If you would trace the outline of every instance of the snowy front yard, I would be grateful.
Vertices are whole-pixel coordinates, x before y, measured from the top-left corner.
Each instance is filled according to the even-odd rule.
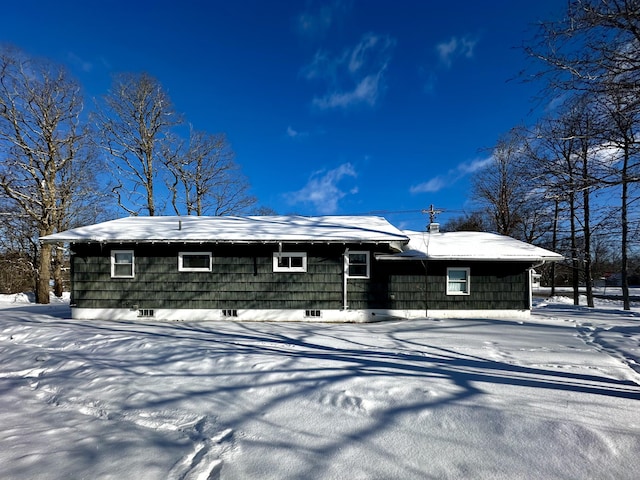
[[[636,479],[640,468],[640,313],[600,307],[593,312],[554,301],[540,304],[529,321],[425,320],[370,324],[178,323],[71,321],[68,304],[35,305],[4,296],[0,310],[0,478],[7,479],[430,479]]]

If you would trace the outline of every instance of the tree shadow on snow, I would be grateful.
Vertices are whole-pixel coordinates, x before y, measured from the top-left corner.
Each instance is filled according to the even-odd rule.
[[[382,405],[357,427],[312,445],[305,445],[313,459],[299,478],[318,476],[326,461],[351,442],[362,442],[391,428],[406,415],[415,415],[462,402],[472,402],[475,397],[488,394],[483,385],[489,384],[635,400],[640,400],[640,387],[632,381],[610,378],[604,375],[525,365],[456,351],[454,346],[439,345],[429,341],[429,335],[449,331],[456,335],[476,335],[483,326],[522,329],[521,322],[482,320],[433,322],[426,320],[373,324],[319,324],[206,322],[196,323],[122,322],[77,322],[64,317],[64,307],[53,306],[53,321],[25,320],[32,325],[70,330],[68,344],[52,349],[48,364],[70,362],[77,366],[77,371],[64,370],[68,390],[72,392],[76,374],[79,386],[87,367],[95,369],[97,377],[109,375],[115,388],[123,389],[119,411],[158,411],[170,408],[190,408],[200,402],[204,405],[243,405],[216,415],[221,427],[238,429],[289,402],[314,401],[329,393],[342,390],[353,381],[401,385],[416,380],[425,387],[447,384],[446,394],[415,396]],[[296,449],[295,441],[286,436],[286,425],[282,425],[283,437],[271,448]],[[575,332],[575,327],[537,323],[528,327],[551,332],[560,329]],[[43,314],[42,307],[8,308],[18,321],[21,312]],[[130,389],[139,381],[155,393],[135,397]],[[420,476],[406,460],[402,468],[409,476]],[[40,377],[41,382],[56,381],[53,371]]]

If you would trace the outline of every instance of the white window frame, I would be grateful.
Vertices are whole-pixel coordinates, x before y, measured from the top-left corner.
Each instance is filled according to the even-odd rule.
[[[178,271],[183,272],[212,272],[212,252],[204,252],[188,251],[183,252],[178,252]],[[190,256],[188,255],[199,256],[208,256],[209,260],[209,264],[208,267],[184,267],[184,256]]]
[[[370,258],[370,251],[352,251],[350,250],[345,256],[347,278],[370,279],[370,267],[371,263]],[[364,265],[366,266],[366,275],[353,275],[350,273],[351,259],[350,260],[351,255],[366,255],[366,261]],[[360,262],[353,265],[362,265]]]
[[[446,288],[446,295],[466,296],[470,295],[470,288],[471,284],[470,279],[470,267],[447,267]],[[465,271],[465,280],[461,281],[462,280],[453,279],[453,281],[450,277],[450,271]],[[452,284],[460,285],[464,285],[466,287],[463,291],[458,290],[454,290],[450,288]]]
[[[111,250],[110,256],[111,270],[111,278],[135,278],[135,255],[133,250]],[[131,254],[131,260],[130,267],[131,265],[131,271],[130,275],[116,275],[116,265],[129,265],[128,263],[116,263],[116,254]]]
[[[307,271],[307,252],[273,252],[273,272],[303,273]],[[302,258],[302,266],[299,267],[295,266],[291,267],[291,263],[289,260],[289,266],[279,266],[279,260],[284,257],[294,258]]]

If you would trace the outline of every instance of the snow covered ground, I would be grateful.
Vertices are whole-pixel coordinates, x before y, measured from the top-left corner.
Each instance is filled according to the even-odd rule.
[[[486,320],[419,320],[369,324],[232,323],[228,322],[179,323],[72,321],[66,301],[36,306],[25,296],[0,296],[0,479],[461,479],[637,479],[640,465],[640,306],[623,313],[615,303],[598,301],[597,308],[575,307],[564,297],[538,301],[530,321]]]

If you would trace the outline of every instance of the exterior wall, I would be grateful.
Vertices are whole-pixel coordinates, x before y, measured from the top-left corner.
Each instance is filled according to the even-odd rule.
[[[231,316],[233,320],[288,319],[299,321],[309,320],[307,310],[318,310],[321,316],[309,319],[321,321],[370,321],[393,317],[416,318],[421,316],[458,317],[480,316],[477,312],[528,312],[530,308],[528,264],[503,262],[430,262],[426,265],[419,261],[375,261],[373,253],[387,253],[384,246],[318,244],[310,245],[284,245],[283,252],[302,251],[307,252],[307,271],[303,273],[273,272],[273,253],[278,251],[278,245],[229,245],[119,244],[115,245],[73,244],[72,249],[72,303],[75,318],[89,318],[97,312],[103,312],[102,318],[137,318],[139,310],[154,310],[155,319],[223,319]],[[352,250],[371,252],[370,278],[350,278],[347,282],[347,312],[343,308],[344,270],[343,255],[346,247]],[[213,253],[212,272],[178,272],[177,256],[180,251]],[[135,251],[135,278],[111,278],[110,254],[113,249]],[[446,269],[452,267],[470,267],[470,295],[446,295]],[[362,312],[363,318],[348,312]]]
[[[350,303],[351,308],[365,308],[365,301],[368,294],[374,301],[369,308],[387,308],[391,310],[422,310],[430,316],[437,311],[452,311],[456,312],[469,311],[504,310],[530,310],[529,281],[529,264],[518,262],[467,262],[457,261],[424,263],[419,261],[382,261],[374,264],[375,272],[370,285],[362,285],[359,301]],[[448,267],[470,268],[470,295],[446,295],[446,273]]]
[[[343,253],[347,246],[341,245],[284,246],[284,252],[297,250],[307,252],[307,273],[291,273],[273,272],[273,253],[278,251],[278,245],[189,245],[185,246],[154,244],[121,245],[77,244],[72,247],[74,254],[72,264],[72,304],[79,308],[191,309],[343,309]],[[180,251],[213,252],[212,272],[178,272],[177,257]],[[114,249],[135,251],[135,278],[110,278],[110,252]],[[374,246],[359,246],[351,246],[352,250],[374,250]],[[382,246],[375,246],[376,251],[386,251]]]

